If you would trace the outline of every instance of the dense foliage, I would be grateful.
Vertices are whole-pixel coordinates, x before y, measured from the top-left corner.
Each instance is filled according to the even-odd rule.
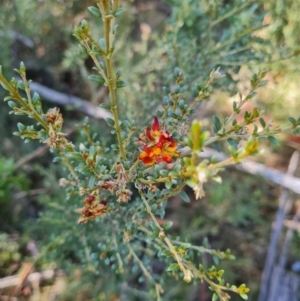
[[[179,231],[172,229],[173,223],[165,217],[168,200],[178,195],[182,202],[189,203],[191,194],[183,188],[187,185],[195,191],[196,200],[205,196],[204,185],[211,185],[211,179],[221,183],[219,172],[228,165],[241,162],[245,157],[258,153],[261,142],[265,140],[275,143],[277,133],[293,132],[298,135],[300,120],[298,116],[289,117],[288,126],[275,126],[263,119],[263,112],[256,104],[245,110],[244,106],[254,99],[258,88],[266,85],[265,70],[253,75],[247,89],[239,90],[233,76],[244,63],[249,67],[263,65],[277,56],[282,58],[297,55],[297,51],[291,46],[274,54],[271,49],[276,40],[261,38],[260,31],[266,26],[263,22],[266,13],[263,7],[251,1],[233,1],[226,4],[220,1],[203,1],[200,6],[194,1],[166,1],[173,9],[167,25],[152,34],[150,25],[141,23],[141,40],[136,40],[129,28],[134,28],[135,16],[132,4],[128,4],[126,15],[119,1],[100,1],[88,9],[93,26],[83,19],[75,29],[75,36],[80,44],[79,49],[69,35],[72,26],[67,27],[59,41],[49,35],[62,27],[59,23],[47,27],[29,26],[32,20],[25,21],[34,9],[39,9],[41,21],[46,19],[52,25],[60,14],[66,17],[59,22],[71,22],[68,7],[81,16],[82,4],[70,1],[66,5],[32,2],[27,6],[18,5],[22,19],[32,30],[24,33],[34,40],[34,47],[25,54],[21,51],[20,58],[26,61],[27,71],[23,62],[17,70],[19,77],[8,81],[1,72],[0,82],[9,95],[5,99],[15,115],[25,115],[35,121],[22,119],[15,134],[28,142],[37,140],[48,145],[55,156],[54,162],[65,164],[66,170],[53,170],[60,178],[59,184],[68,192],[65,203],[61,189],[57,188],[55,196],[41,196],[43,210],[39,217],[39,229],[33,232],[47,243],[41,251],[37,266],[52,261],[70,271],[82,265],[85,273],[82,280],[90,286],[95,282],[94,293],[100,295],[100,300],[106,300],[117,293],[142,299],[174,300],[188,294],[189,286],[172,288],[174,280],[183,280],[188,283],[199,280],[209,283],[213,300],[229,300],[228,291],[235,292],[246,300],[249,289],[237,279],[230,285],[223,278],[224,270],[219,267],[219,259],[235,259],[229,249],[222,251],[211,249],[206,239],[202,243],[190,230],[179,238]],[[100,128],[87,119],[77,125],[78,136],[69,138],[63,127],[64,120],[58,107],[44,111],[40,95],[31,92],[28,77],[33,53],[40,56],[34,63],[35,68],[48,64],[54,66],[65,66],[78,87],[85,87],[81,95],[91,97],[98,105],[97,90],[104,90],[105,99],[100,106],[112,114]],[[207,119],[190,121],[200,106],[202,110],[216,88],[232,94],[238,92],[227,116],[214,115],[209,123]],[[203,147],[217,144],[231,154],[226,161],[203,160],[198,157]],[[227,216],[226,224],[236,226],[255,221],[256,213],[249,216],[242,209],[231,217]],[[201,239],[209,234],[208,226],[218,214],[214,211],[210,218],[195,219],[196,224],[204,226]],[[45,47],[53,48],[70,43],[64,50],[64,58],[43,53]],[[55,187],[56,179],[48,175],[46,186]],[[219,188],[214,188],[211,193],[212,206]],[[77,75],[90,73],[88,83]],[[215,262],[207,265],[207,255]],[[121,27],[114,26],[114,21],[121,22]],[[50,241],[43,236],[49,232]],[[228,187],[230,196],[235,194]],[[226,182],[220,186],[226,188]],[[184,205],[177,205],[184,210]],[[75,94],[81,91],[74,89]]]

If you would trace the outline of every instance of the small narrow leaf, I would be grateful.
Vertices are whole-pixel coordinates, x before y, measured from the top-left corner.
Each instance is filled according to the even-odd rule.
[[[26,129],[25,125],[24,125],[21,123],[17,123],[18,128],[20,132],[25,130]]]
[[[288,120],[294,125],[296,125],[297,122],[296,121],[293,117],[288,117]]]
[[[171,188],[173,183],[171,182],[166,182],[165,185],[167,189],[170,189]]]
[[[259,120],[260,123],[263,128],[267,127],[266,126],[266,123],[262,117],[260,117]]]
[[[122,88],[127,86],[127,83],[125,81],[121,80],[119,80],[118,82],[117,80],[116,88]]]
[[[179,265],[176,263],[174,263],[170,265],[167,269],[168,272],[175,272],[179,271]]]
[[[244,299],[244,300],[248,300],[248,295],[244,294],[240,294],[240,297]]]
[[[12,101],[8,101],[8,106],[10,106],[12,108],[16,107],[16,103]]]
[[[89,80],[102,84],[106,83],[105,82],[105,80],[102,76],[98,75],[91,75],[87,77],[89,78],[87,79],[91,79]]]
[[[113,127],[115,124],[114,120],[111,118],[106,118],[106,121],[108,125]]]
[[[101,107],[105,109],[110,111],[111,109],[111,108],[110,104],[107,104],[103,103],[99,105]]]
[[[101,18],[100,17],[102,16],[100,10],[97,8],[93,6],[89,6],[91,7],[88,7],[88,10],[93,16]]]
[[[268,139],[272,144],[277,145],[278,142],[276,138],[272,136],[269,136]]]
[[[218,293],[214,293],[212,297],[212,301],[217,301],[219,298],[217,294]]]
[[[187,203],[191,202],[190,201],[190,199],[188,195],[183,191],[182,190],[179,194],[183,201]]]
[[[106,44],[104,39],[102,37],[99,41],[99,43],[100,47],[104,50],[106,50]]]
[[[235,149],[237,149],[238,144],[234,139],[230,138],[226,140],[228,141],[227,142]]]
[[[40,97],[38,93],[36,92],[35,91],[32,97],[32,104],[34,105],[39,101]]]
[[[117,68],[116,75],[118,78],[120,76],[122,72],[122,68],[119,68],[118,70]]]
[[[126,11],[126,9],[121,7],[117,9],[117,10],[112,14],[116,17],[120,15],[125,11]]]
[[[164,170],[160,170],[159,172],[162,177],[167,177],[169,173],[168,171],[163,169]]]
[[[23,82],[19,81],[21,82],[18,82],[17,87],[18,89],[25,90],[25,86]]]
[[[165,223],[163,227],[165,231],[166,230],[167,231],[168,230],[173,226],[173,222],[171,221],[169,221]]]
[[[213,117],[213,121],[214,127],[217,133],[222,127],[222,125],[219,118],[215,115]]]
[[[95,186],[96,178],[95,176],[92,176],[89,181],[89,185],[88,183],[89,187],[89,188],[93,188]]]

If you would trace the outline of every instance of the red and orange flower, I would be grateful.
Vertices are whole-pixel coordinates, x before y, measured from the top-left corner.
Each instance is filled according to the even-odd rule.
[[[144,134],[140,135],[139,139],[139,143],[142,147],[141,152],[138,158],[140,160],[146,165],[150,166],[156,163],[164,162],[171,163],[173,158],[179,156],[179,152],[177,151],[177,147],[178,147],[177,143],[169,133],[163,129],[161,127],[157,118],[158,117],[154,117],[154,120],[151,129],[147,127]]]

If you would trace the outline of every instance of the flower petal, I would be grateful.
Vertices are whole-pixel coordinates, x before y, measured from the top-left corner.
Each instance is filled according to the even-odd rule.
[[[159,122],[157,117],[155,115],[154,120],[152,126],[152,130],[155,131],[159,131],[159,126],[160,128]]]
[[[162,154],[162,157],[163,161],[167,163],[171,163],[172,162],[172,158],[170,154],[165,152]]]
[[[160,147],[154,147],[153,151],[154,155],[160,155],[162,151]]]
[[[154,164],[155,162],[154,158],[147,157],[142,160],[144,164],[150,166]]]
[[[147,127],[145,133],[146,131],[146,135],[149,140],[153,141],[154,139],[154,137],[153,137],[149,128],[150,127]]]
[[[141,152],[138,158],[139,160],[143,160],[144,158],[148,157],[148,154],[146,152],[142,152],[142,154]]]

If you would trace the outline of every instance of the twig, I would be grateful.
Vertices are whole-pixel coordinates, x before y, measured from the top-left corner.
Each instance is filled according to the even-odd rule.
[[[279,260],[276,273],[273,273],[271,280],[270,278],[271,287],[270,285],[269,296],[268,301],[274,301],[278,300],[277,297],[279,292],[280,286],[279,282],[280,282],[281,277],[285,268],[288,253],[291,240],[293,235],[294,229],[290,228],[289,228],[286,234],[284,243],[283,245],[281,254]],[[300,220],[300,203],[298,203],[298,208],[295,215],[294,214],[293,222],[296,223]]]
[[[283,226],[285,214],[285,209],[290,202],[291,202],[288,198],[288,189],[283,189],[280,196],[279,200],[279,204],[274,224],[271,235],[270,243],[269,246],[265,266],[262,275],[261,282],[261,286],[260,293],[258,301],[266,301],[268,294],[270,290],[271,279],[277,252],[277,246]],[[299,161],[299,152],[294,152],[290,160],[288,168],[287,175],[291,176],[294,173]]]
[[[4,37],[7,36],[12,39],[15,40],[22,42],[24,45],[30,48],[33,48],[35,44],[34,43],[32,40],[26,37],[15,31],[11,30],[7,33],[1,30],[0,33],[0,37]]]
[[[32,282],[48,280],[55,278],[59,273],[58,273],[53,270],[46,270],[42,272],[37,272],[29,274],[26,280],[27,281]],[[20,280],[20,276],[18,275],[14,275],[16,276],[11,276],[0,279],[0,290],[6,288],[13,287],[19,284]]]
[[[235,164],[231,167],[246,172],[250,174],[257,175],[261,176],[272,182],[285,188],[295,193],[300,194],[300,179],[295,177],[290,174],[286,174],[275,169],[267,167],[264,165],[253,161],[247,160],[243,160],[241,164]],[[210,148],[204,148],[204,151],[200,153],[199,157],[204,158],[209,158],[214,157],[218,161],[226,160],[227,157],[226,154],[217,151]],[[293,166],[297,167],[297,163]]]
[[[27,262],[23,264],[21,269],[18,275],[18,284],[11,290],[10,297],[16,296],[20,290],[22,286],[29,274],[32,269],[33,266],[32,263],[29,263]]]
[[[157,301],[161,301],[161,299],[160,294],[163,293],[163,290],[160,284],[156,282],[152,275],[150,274],[145,266],[141,260],[140,260],[135,252],[129,243],[127,245],[130,253],[134,258],[137,263],[138,263],[146,278],[155,285]]]
[[[22,158],[18,161],[16,163],[14,168],[15,170],[19,169],[19,168],[32,160],[37,157],[39,157],[43,155],[49,150],[49,146],[47,145],[40,147],[34,151]]]
[[[48,188],[37,188],[39,189],[35,189],[28,191],[22,191],[18,193],[16,193],[13,197],[14,200],[17,200],[25,197],[26,196],[32,196],[42,194],[46,194],[50,192],[51,190]]]
[[[93,105],[87,101],[74,96],[65,94],[54,90],[44,86],[35,82],[31,82],[30,87],[32,91],[36,91],[43,98],[47,100],[64,106],[68,105],[74,107],[74,109],[78,110],[92,117],[105,119],[106,118],[111,117],[111,114],[105,110],[99,107]]]

